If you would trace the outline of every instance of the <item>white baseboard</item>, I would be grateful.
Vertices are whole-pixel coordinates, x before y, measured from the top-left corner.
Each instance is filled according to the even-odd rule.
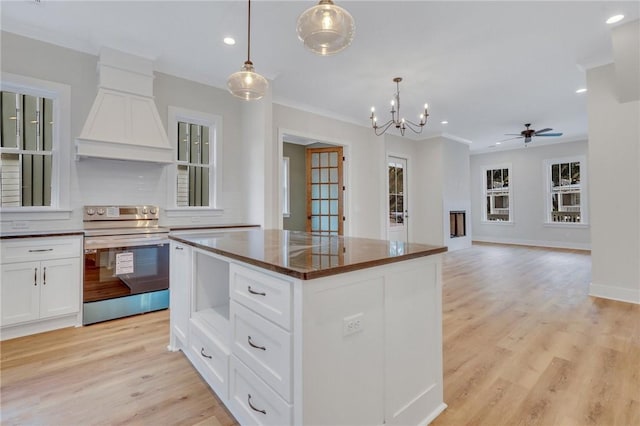
[[[591,296],[609,299],[619,301],[637,304],[640,304],[640,288],[631,289],[629,288],[591,283],[590,286],[589,295]]]
[[[564,241],[553,241],[531,240],[508,238],[499,237],[475,236],[471,237],[473,241],[482,242],[505,244],[532,246],[555,248],[573,249],[580,250],[591,250],[591,243],[576,243]]]

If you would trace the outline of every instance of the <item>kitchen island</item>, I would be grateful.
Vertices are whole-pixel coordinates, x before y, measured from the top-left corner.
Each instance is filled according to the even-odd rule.
[[[171,333],[169,349],[182,351],[241,424],[303,425],[368,424],[427,424],[447,407],[443,402],[441,253],[447,251],[445,247],[357,238],[320,235],[289,231],[252,229],[247,231],[219,232],[171,237]]]

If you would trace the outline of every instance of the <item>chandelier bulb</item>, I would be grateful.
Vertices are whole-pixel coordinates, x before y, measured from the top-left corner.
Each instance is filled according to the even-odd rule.
[[[428,109],[428,105],[426,102],[424,105],[424,109],[427,110]]]
[[[374,113],[375,111],[375,107],[372,106],[371,108],[371,112]]]

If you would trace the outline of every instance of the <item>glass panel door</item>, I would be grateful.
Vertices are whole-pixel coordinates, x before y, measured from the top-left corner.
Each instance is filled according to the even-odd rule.
[[[329,147],[327,148],[307,148],[306,153],[307,183],[307,232],[334,235],[343,235],[343,229],[343,157],[343,147]]]

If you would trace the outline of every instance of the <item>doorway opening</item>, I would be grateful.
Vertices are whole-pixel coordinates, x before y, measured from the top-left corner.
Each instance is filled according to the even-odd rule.
[[[282,142],[282,209],[283,219],[282,226],[284,230],[303,231],[324,235],[344,235],[345,229],[345,168],[344,147],[337,144],[329,143],[310,138],[283,133],[281,138]]]

